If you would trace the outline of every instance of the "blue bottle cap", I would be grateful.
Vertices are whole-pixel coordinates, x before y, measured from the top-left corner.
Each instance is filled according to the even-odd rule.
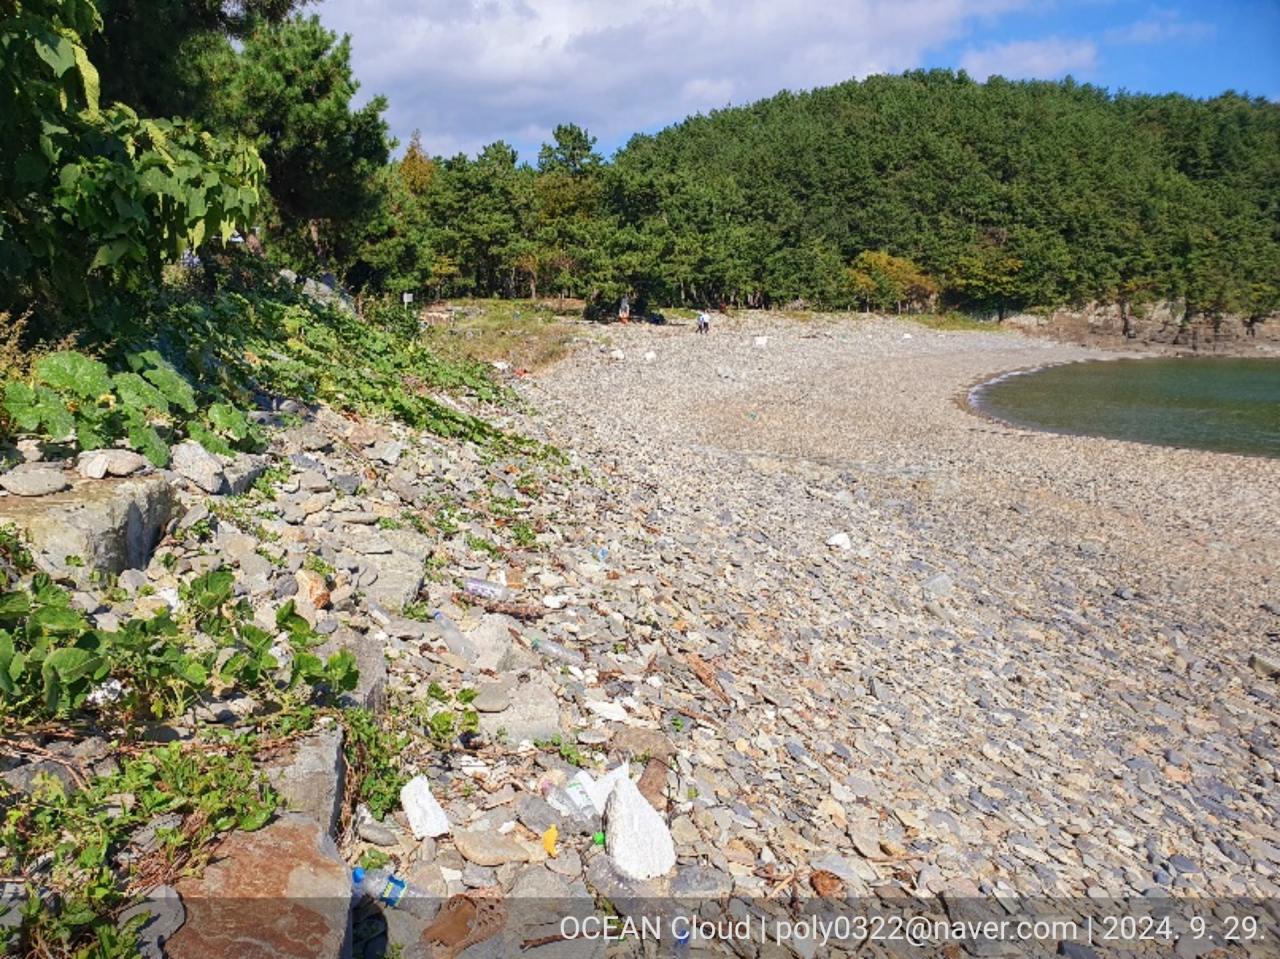
[[[362,882],[366,874],[365,869],[358,866],[354,868],[352,873],[354,882],[358,884]]]

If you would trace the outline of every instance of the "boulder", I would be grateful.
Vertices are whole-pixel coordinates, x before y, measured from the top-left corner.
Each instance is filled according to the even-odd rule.
[[[200,878],[183,878],[176,887],[188,914],[185,925],[167,941],[169,959],[334,959],[351,953],[350,907],[352,883],[349,869],[322,825],[306,817],[290,812],[256,832],[233,832],[218,849],[217,856]]]
[[[322,645],[313,650],[323,661],[343,649],[350,651],[355,658],[359,676],[357,688],[343,696],[343,703],[377,710],[381,708],[387,680],[387,666],[382,644],[375,640],[346,626],[340,626]]]
[[[223,469],[226,486],[222,491],[230,495],[239,495],[248,491],[256,481],[265,471],[268,465],[268,458],[262,455],[239,453]]]
[[[145,568],[162,533],[179,509],[176,491],[164,478],[152,477],[77,481],[71,490],[36,499],[12,497],[0,498],[0,523],[11,523],[26,533],[36,565],[54,575],[65,575],[73,570],[116,575],[126,569]]]
[[[198,443],[190,440],[171,448],[170,468],[179,475],[188,480],[206,493],[217,494],[221,492],[226,482],[226,478],[223,466],[220,460]]]
[[[149,461],[143,456],[133,451],[121,449],[101,449],[81,453],[78,462],[79,474],[85,478],[99,479],[109,476],[127,476],[140,471],[146,467]]]
[[[345,786],[345,763],[343,757],[343,731],[340,726],[317,733],[303,740],[291,754],[267,767],[265,771],[272,786],[291,808],[320,823],[331,836],[337,829]]]
[[[38,468],[19,468],[0,475],[0,488],[16,496],[25,497],[44,497],[69,489],[70,483],[62,472],[54,468],[42,466]]]
[[[511,691],[509,707],[501,712],[479,714],[480,728],[489,738],[497,740],[502,739],[513,745],[525,741],[547,740],[560,733],[559,699],[554,692],[536,680],[518,686]]]
[[[389,551],[375,556],[371,563],[377,570],[379,578],[366,589],[368,597],[389,609],[401,609],[408,603],[416,600],[423,581],[424,563],[434,550],[434,544],[428,537],[410,530],[383,530],[377,538],[389,546]]]

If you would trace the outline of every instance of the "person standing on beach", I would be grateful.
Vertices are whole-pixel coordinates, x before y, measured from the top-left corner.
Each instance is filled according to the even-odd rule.
[[[703,334],[709,332],[709,316],[705,310],[699,312],[697,319],[697,334]]]
[[[621,300],[618,315],[619,321],[624,324],[629,323],[630,309],[629,298],[624,295]]]

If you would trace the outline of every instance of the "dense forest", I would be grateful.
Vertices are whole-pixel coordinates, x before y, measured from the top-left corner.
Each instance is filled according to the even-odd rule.
[[[356,110],[349,46],[287,0],[101,0],[39,0],[18,5],[4,30],[23,39],[0,67],[14,106],[0,121],[0,265],[7,278],[0,309],[54,317],[124,302],[147,288],[184,248],[220,246],[233,229],[257,228],[273,261],[308,273],[331,272],[359,295],[414,293],[420,297],[576,297],[603,309],[626,293],[645,305],[808,305],[898,310],[950,307],[998,317],[1013,309],[1101,301],[1135,308],[1159,298],[1178,302],[1185,321],[1232,315],[1256,320],[1280,309],[1280,104],[1229,93],[1204,102],[1176,95],[1115,94],[1075,82],[976,82],[962,73],[935,71],[881,76],[692,117],[654,135],[637,135],[610,160],[598,154],[591,134],[572,123],[559,126],[531,165],[500,141],[471,156],[434,157],[416,134],[396,160],[377,96]]]
[[[520,165],[501,142],[476,158],[428,159],[415,141],[388,181],[389,207],[350,237],[360,243],[345,252],[355,281],[439,294],[616,296],[627,290],[657,303],[767,305],[803,300],[821,306],[918,307],[939,303],[980,311],[1087,301],[1139,303],[1154,298],[1179,299],[1189,315],[1263,316],[1280,308],[1280,105],[1227,94],[1204,103],[1179,96],[1116,95],[1073,83],[974,81],[962,74],[935,71],[877,77],[694,117],[652,136],[637,136],[607,164],[591,152],[591,138],[573,125],[560,128],[533,168]]]

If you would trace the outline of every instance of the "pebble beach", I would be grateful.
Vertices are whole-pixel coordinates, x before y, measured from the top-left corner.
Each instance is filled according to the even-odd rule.
[[[1280,535],[1276,461],[1021,430],[980,416],[966,407],[968,388],[1005,371],[1112,355],[1007,333],[942,332],[890,319],[818,319],[804,324],[746,317],[715,323],[708,337],[680,327],[611,326],[608,346],[581,352],[529,386],[529,398],[551,419],[551,436],[607,478],[608,498],[594,506],[598,535],[633,545],[638,521],[659,598],[681,630],[681,645],[713,665],[727,698],[682,767],[699,796],[722,797],[733,809],[709,858],[729,871],[734,842],[756,851],[780,840],[766,823],[789,824],[847,881],[867,894],[895,874],[920,893],[1011,890],[1026,896],[1135,896],[1174,893],[1269,897],[1280,895],[1280,825],[1276,800],[1280,688],[1264,667],[1280,644]]]

